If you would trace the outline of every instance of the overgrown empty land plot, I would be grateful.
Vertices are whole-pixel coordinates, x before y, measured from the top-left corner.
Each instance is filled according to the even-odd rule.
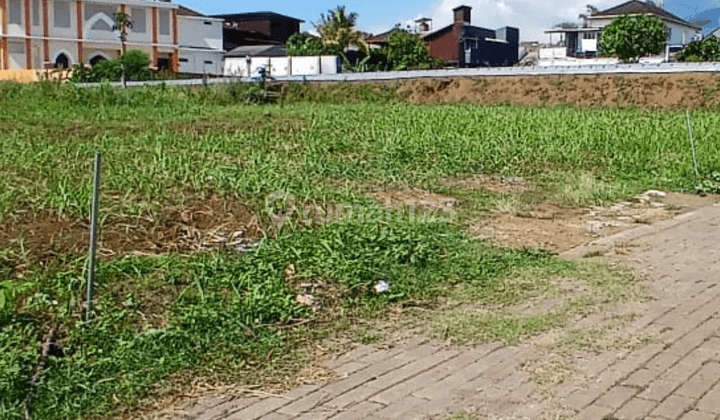
[[[477,106],[469,104],[411,105],[389,87],[335,86],[329,94],[304,85],[286,87],[277,104],[257,105],[257,87],[229,86],[206,88],[81,89],[74,86],[0,84],[0,136],[0,366],[0,417],[20,418],[26,410],[35,418],[99,418],[132,413],[151,399],[184,392],[189,378],[224,384],[262,385],[268,381],[287,382],[301,367],[287,361],[328,330],[310,328],[342,318],[382,313],[392,305],[411,301],[431,305],[460,285],[473,285],[488,300],[512,270],[548,267],[557,262],[544,250],[498,247],[476,237],[475,227],[499,213],[531,218],[538,208],[570,209],[605,205],[650,189],[692,191],[701,183],[709,191],[720,173],[718,126],[720,114],[710,108],[692,111],[699,175],[695,172],[683,112],[612,108]],[[103,156],[101,207],[100,264],[93,322],[83,323],[85,268],[92,157],[98,150]],[[551,327],[563,320],[554,317],[517,335]],[[335,104],[342,88],[352,100]],[[379,281],[389,284],[388,291],[376,291]],[[281,229],[275,216],[285,214]],[[501,321],[515,325],[504,313]]]

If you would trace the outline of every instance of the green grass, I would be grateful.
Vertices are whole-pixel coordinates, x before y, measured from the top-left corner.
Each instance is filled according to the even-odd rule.
[[[540,265],[534,264],[528,265],[518,264],[509,269],[507,274],[499,276],[492,283],[479,285],[471,281],[466,281],[455,286],[447,295],[453,307],[427,322],[435,336],[462,344],[476,344],[490,340],[514,343],[543,332],[572,325],[573,320],[594,314],[619,303],[637,300],[645,296],[644,283],[629,273],[592,260],[575,263],[557,260],[549,260]],[[586,330],[578,330],[577,335],[582,334]],[[547,302],[551,303],[547,308],[542,305]]]
[[[378,314],[394,302],[413,301],[433,302],[440,296],[450,296],[459,285],[469,285],[479,303],[520,302],[527,298],[520,285],[505,282],[512,270],[557,267],[551,258],[538,252],[500,250],[466,236],[461,223],[499,207],[519,204],[494,193],[448,187],[444,179],[481,173],[523,176],[537,188],[521,200],[554,199],[561,203],[579,205],[610,201],[650,188],[687,190],[696,185],[682,113],[618,109],[452,105],[409,106],[388,86],[334,86],[323,91],[296,84],[286,89],[281,103],[259,106],[246,104],[258,91],[238,86],[193,89],[155,88],[116,90],[106,87],[86,91],[73,86],[0,84],[0,137],[0,223],[9,223],[24,214],[57,214],[84,221],[89,211],[92,157],[97,150],[103,153],[101,214],[107,226],[213,195],[244,204],[258,216],[267,236],[256,250],[245,255],[224,251],[190,255],[130,256],[100,261],[95,319],[89,324],[81,321],[84,280],[84,256],[70,253],[37,259],[20,238],[0,245],[0,293],[5,297],[0,303],[0,418],[21,418],[26,405],[35,419],[105,418],[137,406],[163,382],[179,376],[219,376],[228,381],[243,381],[245,373],[260,370],[287,353],[292,324],[315,316],[295,301],[299,281],[322,284],[318,298],[338,316],[358,310]],[[384,221],[346,221],[308,228],[295,221],[276,233],[264,211],[266,196],[280,190],[288,191],[301,203],[371,205],[370,190],[420,188],[456,196],[461,200],[456,223],[411,223],[407,214]],[[486,326],[472,337],[513,339],[544,329],[561,321],[491,314],[471,323]],[[704,110],[693,112],[700,165],[704,175],[720,170],[717,111]],[[38,363],[43,336],[54,326],[62,353],[52,352],[36,392],[29,383]],[[389,281],[391,290],[378,296],[372,289],[377,280]],[[379,338],[369,330],[359,339],[371,343]],[[297,269],[291,280],[283,273],[291,263]]]

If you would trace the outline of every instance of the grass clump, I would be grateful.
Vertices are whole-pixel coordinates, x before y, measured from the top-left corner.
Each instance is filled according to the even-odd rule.
[[[181,370],[202,371],[223,365],[229,358],[251,364],[270,352],[283,349],[284,334],[277,326],[312,316],[310,310],[296,303],[294,281],[323,281],[341,290],[337,304],[343,307],[363,307],[376,310],[393,301],[412,299],[432,300],[449,284],[460,282],[488,283],[518,262],[541,261],[546,257],[499,251],[472,241],[448,225],[414,225],[399,223],[388,226],[341,222],[316,230],[296,231],[265,242],[245,257],[231,254],[198,255],[193,257],[131,257],[103,264],[98,276],[98,293],[94,319],[90,324],[79,320],[82,284],[79,264],[68,271],[50,273],[38,270],[25,276],[37,286],[25,294],[24,302],[0,328],[0,347],[6,349],[0,362],[0,386],[3,416],[19,416],[25,404],[37,418],[76,418],[101,417],[123,406],[134,406],[154,384]],[[32,388],[28,375],[39,362],[39,339],[52,324],[59,331],[62,354],[50,355],[41,386],[31,402],[26,399]],[[372,287],[380,278],[390,282],[388,293],[376,294]],[[296,267],[292,277],[285,274],[289,263]]]

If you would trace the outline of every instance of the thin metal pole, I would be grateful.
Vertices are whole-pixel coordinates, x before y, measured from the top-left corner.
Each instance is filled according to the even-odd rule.
[[[693,163],[696,176],[698,179],[700,178],[699,165],[698,165],[696,149],[694,138],[694,132],[693,128],[692,119],[689,109],[686,112],[686,121],[688,132],[689,139],[691,147]]]
[[[93,289],[95,278],[96,254],[98,217],[100,181],[101,157],[100,153],[96,153],[94,163],[94,179],[92,203],[91,214],[90,244],[88,270],[87,291],[86,321],[90,320],[92,310],[93,294]]]

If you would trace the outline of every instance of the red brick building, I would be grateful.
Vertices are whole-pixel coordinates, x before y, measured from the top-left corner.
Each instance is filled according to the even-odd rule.
[[[519,30],[513,27],[506,27],[496,30],[487,29],[471,25],[471,6],[461,6],[454,9],[454,22],[450,25],[423,36],[431,55],[443,60],[448,65],[466,67],[512,66],[518,62]]]

